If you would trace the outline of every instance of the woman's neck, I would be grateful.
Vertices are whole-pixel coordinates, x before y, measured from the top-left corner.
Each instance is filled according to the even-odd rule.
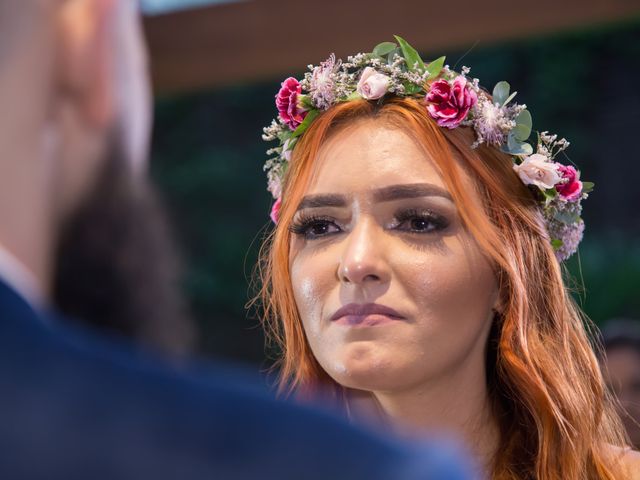
[[[409,438],[432,435],[448,437],[462,442],[482,470],[486,473],[490,471],[499,440],[499,430],[490,403],[484,371],[469,377],[463,374],[464,381],[454,375],[449,375],[438,380],[403,390],[380,392],[353,391],[349,396],[351,409],[354,416],[380,423],[396,431],[400,437]]]

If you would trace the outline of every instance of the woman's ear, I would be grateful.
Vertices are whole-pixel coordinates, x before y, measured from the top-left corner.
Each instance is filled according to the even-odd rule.
[[[503,289],[499,288],[496,294],[495,300],[492,307],[492,311],[497,315],[502,316],[506,310],[507,302],[503,293]]]
[[[66,0],[60,7],[58,18],[58,29],[61,41],[57,67],[59,88],[79,116],[88,126],[103,129],[112,123],[115,112],[115,84],[114,80],[115,30],[114,26],[117,19],[117,0]]]

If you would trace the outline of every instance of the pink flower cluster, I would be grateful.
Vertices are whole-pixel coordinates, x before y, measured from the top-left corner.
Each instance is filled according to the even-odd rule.
[[[451,129],[456,128],[465,119],[468,114],[470,109],[477,103],[477,95],[475,91],[468,86],[466,78],[460,75],[454,79],[452,84],[443,79],[437,81],[432,84],[426,98],[428,104],[427,109],[429,113],[437,122],[439,126]]]
[[[562,182],[556,185],[556,189],[558,193],[564,200],[573,201],[580,199],[583,189],[583,185],[579,178],[579,172],[572,166],[566,166],[558,163],[558,170],[562,177]]]
[[[525,185],[534,185],[544,190],[555,188],[561,198],[566,201],[575,201],[580,199],[583,189],[583,185],[579,178],[579,172],[572,166],[568,166],[555,162],[550,161],[545,155],[537,153],[526,157],[522,163],[513,167]]]
[[[303,121],[307,113],[305,108],[300,104],[301,86],[299,82],[294,77],[289,77],[281,84],[281,88],[276,96],[276,106],[278,110],[280,118],[288,125],[291,130],[295,130]]]
[[[270,217],[273,223],[277,225],[279,221],[280,213],[280,212],[282,201],[281,197],[278,197],[276,201],[273,205],[270,213]]]

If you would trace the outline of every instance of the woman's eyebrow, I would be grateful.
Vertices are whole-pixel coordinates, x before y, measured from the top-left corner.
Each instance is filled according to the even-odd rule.
[[[405,184],[393,185],[375,190],[373,194],[374,201],[383,202],[401,199],[422,197],[431,196],[438,196],[453,201],[449,192],[443,188],[433,184],[425,183],[421,183],[417,184]]]
[[[403,184],[393,185],[374,190],[373,195],[374,201],[379,202],[383,202],[409,198],[414,198],[430,196],[439,196],[447,199],[453,201],[451,196],[448,191],[436,185],[427,183],[422,183],[418,184]],[[309,208],[336,207],[345,207],[347,204],[346,196],[337,194],[317,194],[304,196],[296,210],[301,210]]]
[[[343,207],[347,204],[345,196],[336,194],[319,194],[317,195],[311,195],[303,197],[297,209],[298,210],[309,208],[332,207]]]

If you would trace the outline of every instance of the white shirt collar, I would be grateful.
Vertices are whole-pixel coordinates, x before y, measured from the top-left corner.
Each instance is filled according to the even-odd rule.
[[[34,308],[42,308],[45,304],[45,297],[35,275],[19,260],[0,243],[0,278],[20,295],[26,301]]]

